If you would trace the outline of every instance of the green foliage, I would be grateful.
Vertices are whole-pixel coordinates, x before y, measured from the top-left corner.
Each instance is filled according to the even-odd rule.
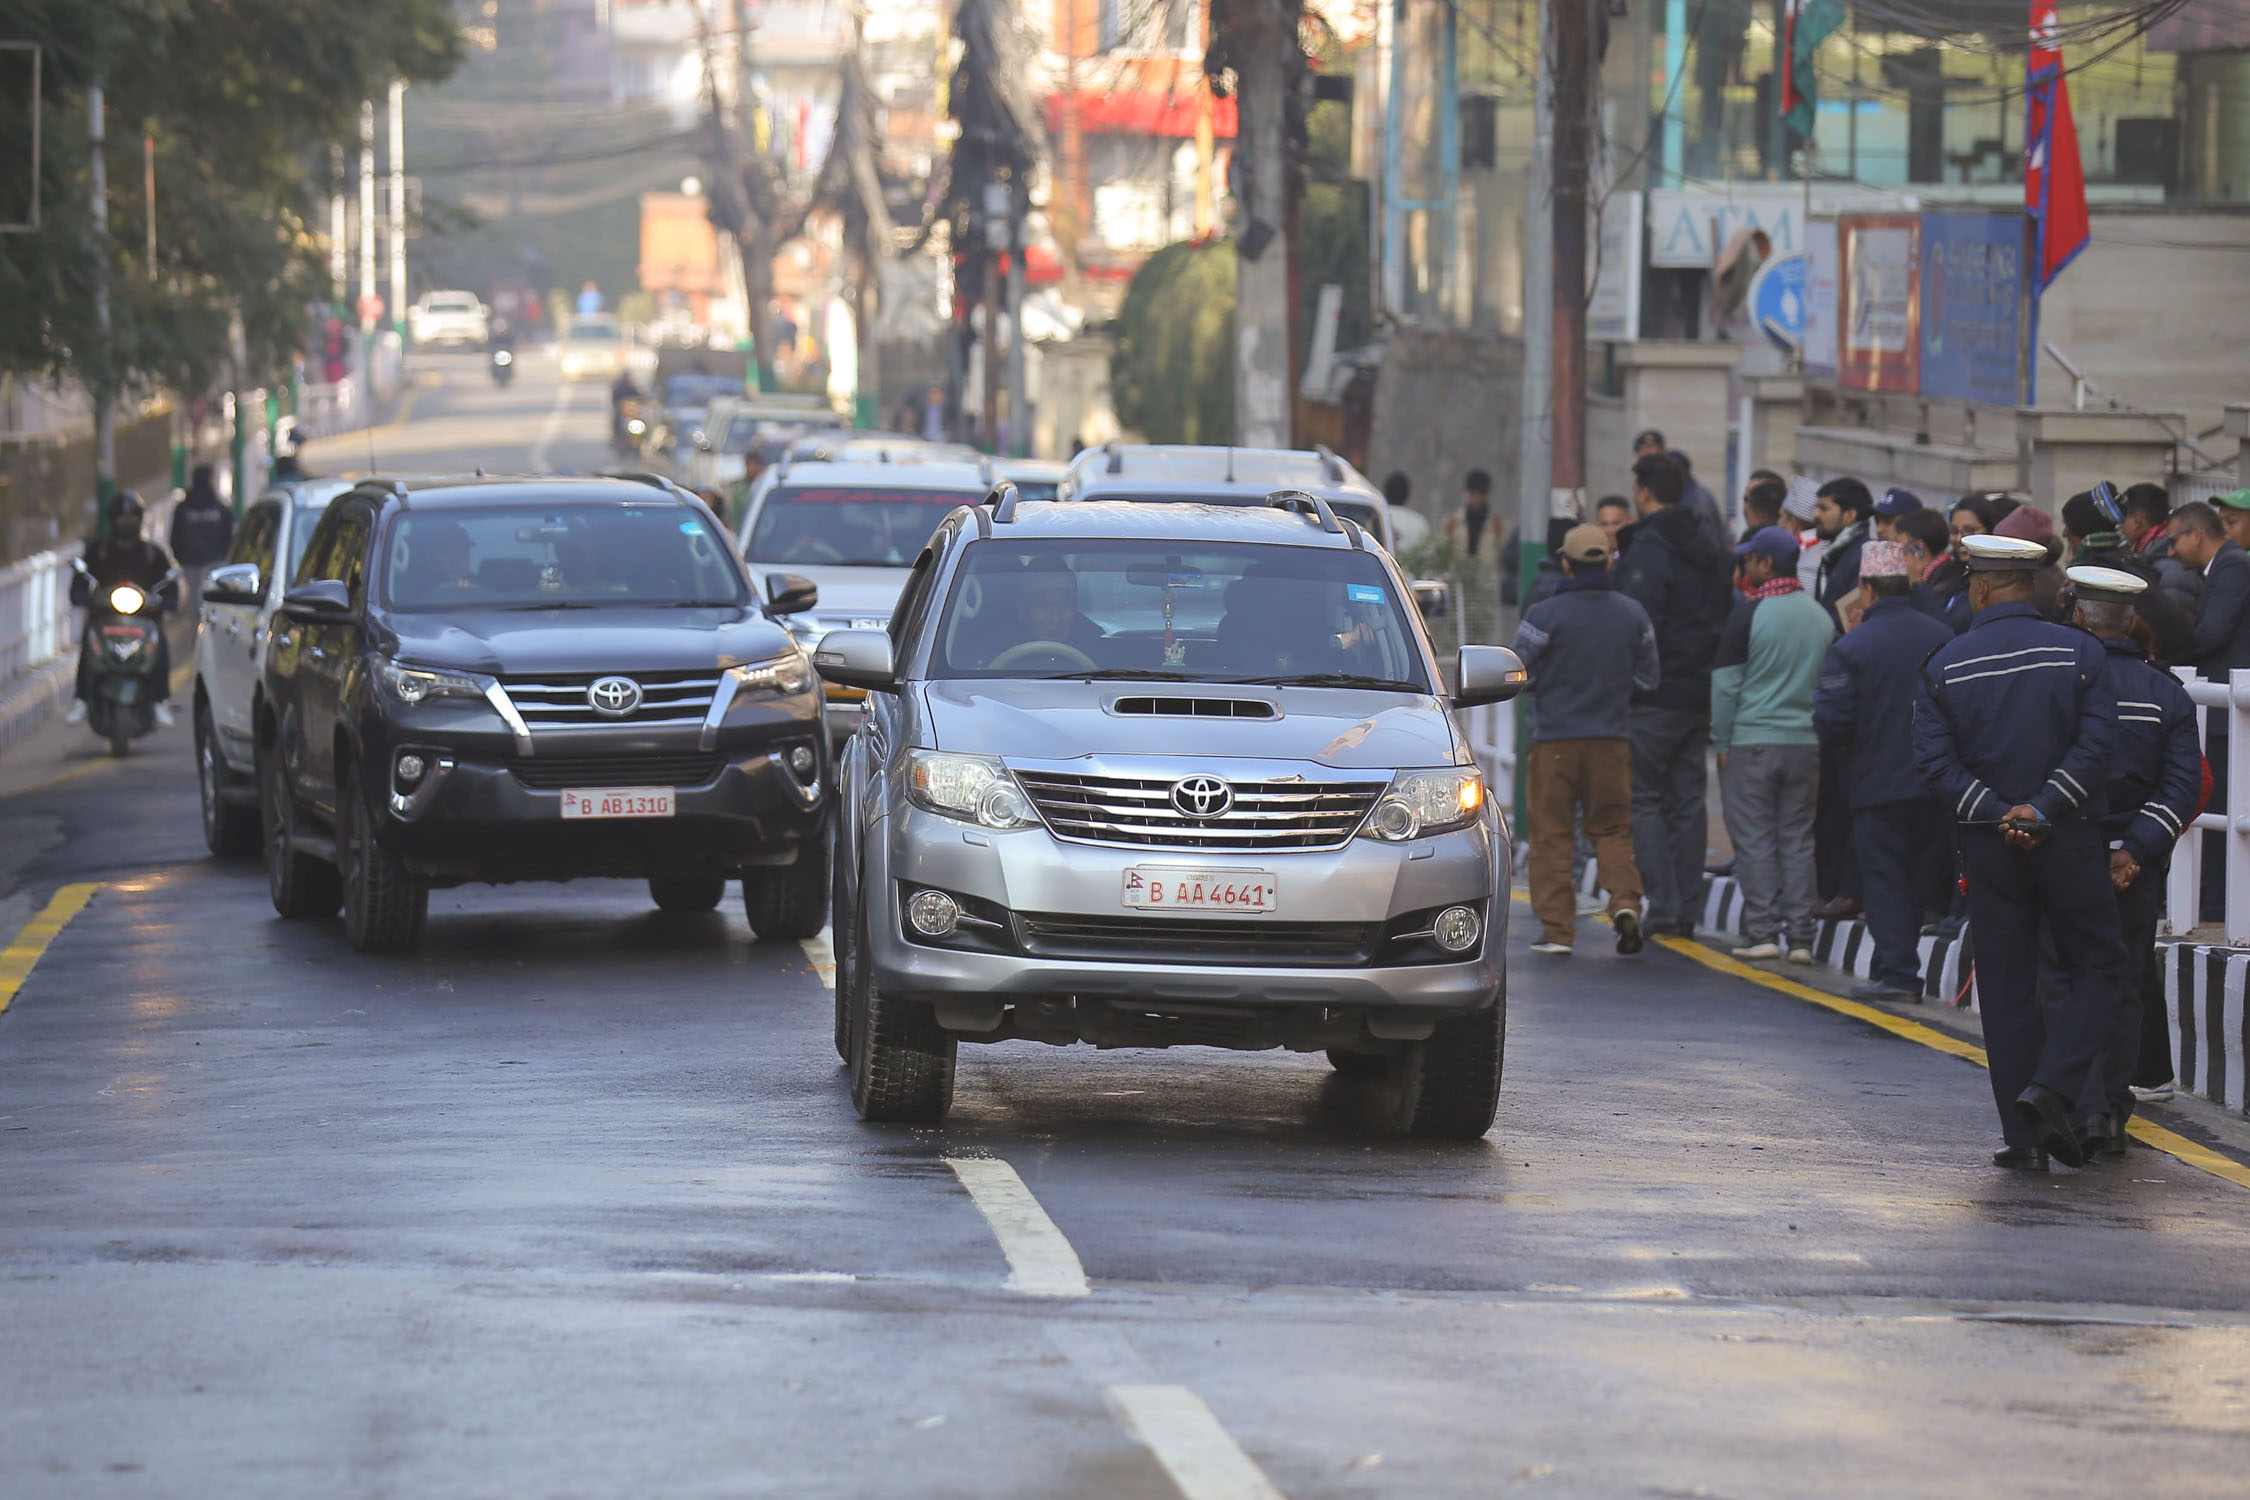
[[[1117,344],[1112,359],[1112,401],[1121,424],[1157,443],[1227,443],[1233,441],[1236,254],[1230,241],[1201,245],[1180,242],[1155,252],[1135,274],[1119,316]]]
[[[382,96],[394,76],[412,83],[441,79],[458,63],[462,44],[450,0],[0,0],[0,34],[45,46],[41,231],[0,239],[0,371],[43,373],[118,393],[160,384],[194,392],[210,386],[226,361],[228,313],[240,310],[254,369],[277,370],[301,344],[308,305],[328,297],[316,206],[328,190],[330,144],[357,149],[359,100]],[[97,76],[105,87],[112,336],[105,351],[96,332],[92,292],[99,253],[92,225],[87,89]],[[0,164],[19,174],[30,159],[27,120],[19,110],[0,122]],[[145,259],[144,135],[155,142],[157,250],[154,272]]]

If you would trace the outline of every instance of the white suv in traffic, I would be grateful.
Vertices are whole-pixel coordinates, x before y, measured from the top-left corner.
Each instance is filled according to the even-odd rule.
[[[408,311],[408,331],[413,344],[423,347],[480,347],[490,341],[489,309],[471,292],[455,290],[438,290],[425,293]]]

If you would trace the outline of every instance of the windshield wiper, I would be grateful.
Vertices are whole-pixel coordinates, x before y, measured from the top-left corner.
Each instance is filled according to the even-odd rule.
[[[1330,672],[1289,675],[1262,676],[1224,680],[1247,685],[1335,687],[1425,693],[1429,690],[1414,683],[1350,673]]]
[[[542,602],[521,602],[490,605],[485,608],[502,612],[546,611],[555,610],[585,610],[603,608],[602,604],[589,601],[546,601]]]
[[[1118,668],[1056,674],[1040,679],[1056,681],[1135,680],[1166,681],[1185,681],[1194,680],[1184,672],[1150,669],[1126,669]]]

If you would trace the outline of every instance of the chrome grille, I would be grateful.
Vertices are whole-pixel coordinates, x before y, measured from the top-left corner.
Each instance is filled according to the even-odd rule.
[[[642,728],[701,726],[718,689],[719,675],[715,670],[696,672],[623,672],[530,674],[502,677],[501,685],[531,732],[581,728]],[[612,676],[629,677],[642,689],[642,701],[632,713],[617,718],[595,713],[587,694],[593,682]]]
[[[590,789],[622,787],[652,787],[699,788],[714,782],[727,762],[724,753],[689,753],[663,755],[562,757],[511,761],[510,770],[525,787],[537,790]]]
[[[1255,851],[1336,847],[1350,839],[1387,782],[1232,781],[1232,808],[1215,819],[1191,820],[1170,802],[1174,778],[1121,778],[1017,769],[1016,777],[1056,836],[1086,842],[1192,849]]]

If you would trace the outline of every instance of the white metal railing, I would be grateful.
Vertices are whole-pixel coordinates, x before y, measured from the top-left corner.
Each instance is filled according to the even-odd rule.
[[[2197,707],[2198,741],[2205,744],[2210,710],[2226,710],[2229,733],[2224,744],[2227,793],[2193,823],[2193,830],[2225,833],[2225,935],[2229,945],[2250,945],[2250,810],[2234,811],[2237,801],[2250,808],[2250,669],[2232,669],[2226,683],[2202,680],[2189,668],[2174,669]],[[2199,924],[2203,840],[2191,833],[2176,844],[2168,878],[2165,929],[2173,935],[2185,935]]]
[[[76,646],[76,617],[68,598],[72,562],[83,552],[83,545],[75,542],[68,547],[42,552],[0,570],[0,684],[9,683],[60,658]]]
[[[1484,772],[1491,795],[1503,809],[1514,806],[1514,777],[1516,769],[1516,733],[1513,701],[1470,708],[1463,712],[1464,727],[1472,750]]]

